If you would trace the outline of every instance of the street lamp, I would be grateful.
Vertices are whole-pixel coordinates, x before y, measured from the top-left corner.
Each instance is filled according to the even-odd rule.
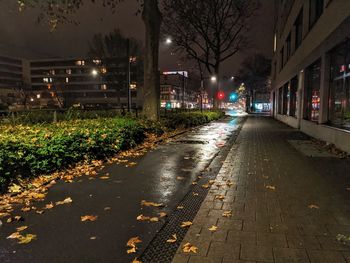
[[[96,77],[99,73],[98,72],[96,69],[93,69],[91,72],[92,76]]]
[[[172,40],[169,36],[167,39],[166,37],[165,43],[168,45],[172,44],[173,41]]]
[[[217,81],[217,77],[216,76],[212,76],[210,79],[212,83],[213,81],[213,83]]]

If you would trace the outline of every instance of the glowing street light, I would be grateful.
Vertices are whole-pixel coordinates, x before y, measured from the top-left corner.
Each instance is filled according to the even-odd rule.
[[[217,77],[216,76],[212,76],[211,79],[212,82],[216,82],[217,81]]]
[[[95,78],[98,74],[98,71],[95,69],[94,68],[91,72],[91,73]]]
[[[171,38],[167,37],[169,38],[166,38],[165,43],[168,45],[172,44],[172,42],[173,42]]]

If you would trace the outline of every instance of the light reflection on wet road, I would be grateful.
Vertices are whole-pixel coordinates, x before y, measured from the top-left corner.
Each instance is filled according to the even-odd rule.
[[[38,239],[25,246],[19,246],[12,241],[6,240],[6,236],[12,233],[16,224],[3,226],[0,233],[0,262],[28,262],[32,263],[79,262],[131,262],[134,257],[126,254],[126,243],[129,238],[139,235],[143,242],[139,247],[144,248],[151,240],[161,227],[163,222],[156,223],[138,222],[135,218],[140,214],[151,216],[156,216],[160,210],[140,207],[140,201],[145,200],[167,205],[162,211],[169,213],[173,210],[190,189],[193,182],[225,144],[238,126],[237,117],[229,117],[223,120],[199,127],[175,139],[169,143],[161,145],[141,158],[135,160],[139,165],[129,168],[122,165],[113,164],[104,169],[103,173],[110,172],[111,180],[97,180],[91,181],[86,178],[72,184],[59,183],[51,189],[45,203],[54,202],[69,196],[73,199],[72,205],[55,208],[42,215],[31,213],[26,214],[25,225],[29,226],[30,232],[38,235]],[[96,222],[86,224],[80,223],[80,215],[92,214],[100,216]],[[112,207],[110,212],[104,211],[104,207]],[[97,236],[96,240],[89,240],[93,236]]]

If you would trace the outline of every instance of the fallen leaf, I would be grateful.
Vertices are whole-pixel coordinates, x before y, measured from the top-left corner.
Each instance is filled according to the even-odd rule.
[[[151,222],[159,222],[159,218],[157,217],[153,217],[148,220]]]
[[[140,261],[136,258],[130,263],[143,263]]]
[[[54,206],[55,205],[51,202],[50,204],[46,204],[44,208],[45,209],[52,209]]]
[[[8,189],[9,192],[12,193],[20,193],[22,191],[22,187],[16,184],[12,184]]]
[[[191,185],[197,185],[199,183],[195,181],[191,183],[193,184]]]
[[[17,238],[19,240],[18,244],[26,244],[31,242],[31,241],[36,239],[37,237],[36,235],[32,234],[26,234],[25,236],[21,236]]]
[[[20,232],[25,230],[29,227],[27,226],[24,226],[16,228],[17,232]]]
[[[88,221],[93,222],[91,221],[96,221],[98,217],[99,216],[89,215],[84,215],[86,216],[81,216],[81,221],[83,222]]]
[[[224,201],[225,197],[225,196],[220,195],[216,195],[215,197],[215,201],[216,200]]]
[[[233,186],[235,184],[229,180],[227,182],[226,180],[226,185],[229,187]]]
[[[189,243],[185,243],[187,244],[183,245],[183,252],[187,253],[191,253],[191,252],[195,254],[197,253],[198,248]]]
[[[16,232],[12,233],[9,237],[8,235],[7,239],[17,239],[21,236],[19,232]]]
[[[159,218],[162,218],[167,216],[167,213],[163,212],[161,212],[157,214],[161,217]]]
[[[111,209],[111,207],[106,207],[105,206],[104,211],[110,211]]]
[[[232,217],[232,211],[224,211],[222,215],[224,217],[228,217],[226,218]]]
[[[56,202],[56,205],[60,205],[72,203],[74,201],[69,197],[67,198],[62,201],[60,201]]]
[[[90,236],[90,240],[96,240],[98,238],[95,236],[91,237]]]
[[[312,204],[308,206],[308,208],[313,209],[320,209],[320,207],[316,205]]]
[[[145,216],[142,214],[138,216],[137,219],[139,221],[147,221],[151,218],[149,217]]]
[[[180,210],[184,209],[184,207],[182,206],[177,206],[177,209]]]
[[[214,225],[212,226],[207,230],[214,232],[217,231],[218,227]]]
[[[193,191],[193,196],[199,196],[199,194],[194,192]]]
[[[165,242],[170,243],[176,243],[177,241],[177,236],[178,235],[174,234],[173,233],[172,238],[169,239]]]
[[[182,228],[188,227],[192,225],[193,225],[193,223],[189,221],[185,221],[187,222],[182,222],[181,225]]]
[[[99,178],[102,180],[107,180],[111,178],[107,176],[103,176]]]
[[[206,189],[210,188],[210,185],[209,184],[205,184],[201,186],[203,187],[202,188]]]
[[[181,176],[177,177],[176,179],[181,181],[186,179],[184,178],[186,177],[179,177]]]
[[[156,207],[163,207],[164,205],[160,203],[149,202],[144,200],[142,200],[141,203],[142,207],[143,206],[151,207],[149,206]]]
[[[44,212],[44,210],[37,210],[36,213],[39,214],[43,214]]]
[[[138,238],[140,237],[134,237],[128,240],[130,241],[127,242],[127,246],[129,249],[127,250],[127,254],[136,253],[137,249],[137,244],[142,242],[143,241]]]
[[[32,209],[29,207],[23,207],[21,210],[21,211],[26,212],[30,211]]]
[[[276,188],[275,186],[268,185],[267,184],[266,189],[273,190],[273,191],[277,189]]]
[[[40,200],[40,199],[44,199],[45,198],[45,194],[39,193],[33,193],[31,194],[32,198]]]

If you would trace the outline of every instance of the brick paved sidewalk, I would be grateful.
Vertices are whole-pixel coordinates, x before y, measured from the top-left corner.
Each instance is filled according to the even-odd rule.
[[[350,192],[346,188],[350,187],[350,161],[336,158],[315,158],[307,157],[293,148],[287,140],[299,139],[306,136],[270,118],[264,117],[249,117],[242,130],[235,145],[230,152],[217,178],[180,247],[172,263],[241,262],[318,262],[337,263],[350,262],[350,246],[339,242],[337,238],[339,234],[350,236]],[[187,241],[198,248],[198,254],[187,254],[182,251],[182,247]],[[222,217],[225,211],[232,211],[232,218]],[[215,224],[218,228],[213,234],[207,229]],[[226,196],[223,201],[217,200],[216,195]],[[230,180],[235,184],[230,187],[225,183]],[[224,185],[218,188],[218,184]]]

